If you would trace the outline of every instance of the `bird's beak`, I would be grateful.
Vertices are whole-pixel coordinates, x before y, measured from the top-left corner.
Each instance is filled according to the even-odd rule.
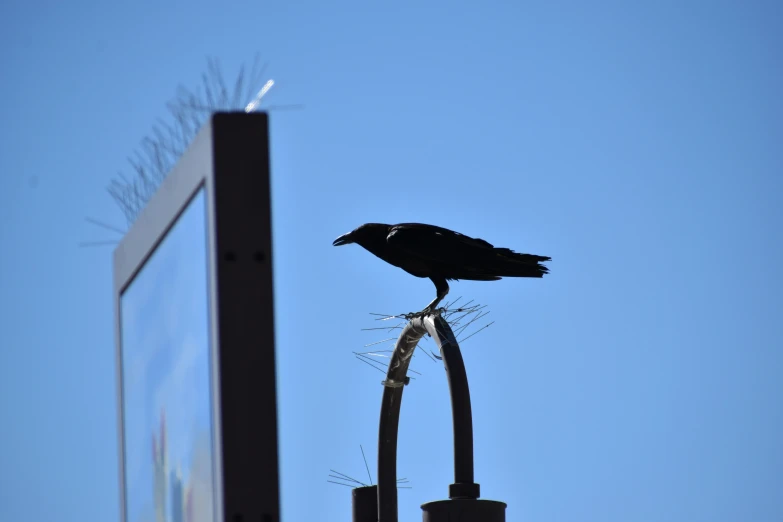
[[[354,242],[352,238],[351,237],[351,233],[346,233],[337,238],[333,243],[333,246],[340,246],[352,243]]]

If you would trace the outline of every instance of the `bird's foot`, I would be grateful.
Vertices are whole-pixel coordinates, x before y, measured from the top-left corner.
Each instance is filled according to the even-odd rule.
[[[422,311],[403,314],[400,315],[407,320],[411,320],[417,318],[422,318],[429,315],[439,315],[447,309],[443,308],[434,308],[429,306],[422,310]]]

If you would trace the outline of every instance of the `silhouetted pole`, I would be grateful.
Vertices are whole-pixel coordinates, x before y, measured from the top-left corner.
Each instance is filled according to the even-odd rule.
[[[352,522],[377,522],[378,518],[377,489],[376,485],[352,488]]]
[[[457,341],[447,321],[437,314],[411,319],[404,328],[395,346],[390,362],[382,401],[379,428],[378,467],[378,522],[398,522],[396,457],[397,453],[397,438],[403,387],[409,382],[407,371],[414,349],[423,335],[428,332],[440,349],[449,382],[453,419],[455,482],[449,486],[449,500],[432,502],[422,505],[424,522],[444,522],[456,520],[463,522],[505,522],[505,503],[479,499],[481,486],[474,482],[472,416],[467,376]]]
[[[459,346],[448,322],[439,315],[430,315],[425,318],[426,329],[438,345],[445,367],[449,384],[452,410],[454,441],[454,483],[449,485],[449,500],[436,501],[422,504],[423,522],[451,522],[455,520],[462,522],[505,522],[506,503],[480,499],[480,485],[474,481],[472,413],[467,375]]]
[[[378,468],[378,522],[398,522],[397,485],[397,444],[399,417],[403,388],[409,381],[407,370],[416,345],[427,331],[421,319],[413,319],[407,323],[399,337],[392,355],[387,373],[387,379],[383,382],[384,386],[379,425]]]
[[[472,414],[469,389],[465,367],[458,344],[451,329],[446,320],[439,316],[428,316],[425,321],[428,331],[439,347],[446,371],[449,385],[452,410],[454,443],[454,484],[449,485],[449,498],[458,498],[477,499],[480,495],[480,486],[474,482]]]

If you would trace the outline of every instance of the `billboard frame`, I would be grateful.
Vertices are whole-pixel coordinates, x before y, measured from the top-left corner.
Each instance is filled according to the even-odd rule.
[[[267,113],[220,112],[212,115],[139,215],[114,252],[113,264],[119,455],[119,471],[121,522],[135,522],[126,520],[124,413],[120,302],[122,295],[200,189],[205,188],[207,233],[207,258],[210,346],[214,513],[221,522],[248,521],[279,522],[279,469],[273,286],[269,140],[269,122]]]

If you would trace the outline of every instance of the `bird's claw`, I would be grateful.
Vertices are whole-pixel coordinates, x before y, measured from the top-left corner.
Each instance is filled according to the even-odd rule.
[[[418,312],[413,312],[405,314],[401,314],[401,318],[402,317],[409,321],[416,318],[422,318],[429,315],[439,315],[447,309],[443,308],[432,308],[428,307]]]

